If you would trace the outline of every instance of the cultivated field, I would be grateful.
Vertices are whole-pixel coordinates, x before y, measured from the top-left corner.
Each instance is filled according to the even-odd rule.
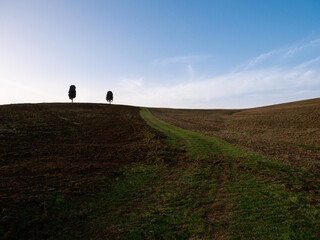
[[[4,239],[264,239],[320,239],[320,173],[319,169],[320,137],[319,133],[320,99],[254,109],[240,110],[196,110],[150,109],[102,104],[29,104],[0,106],[0,168],[1,182],[0,201],[1,207],[0,236]]]
[[[313,171],[320,172],[320,99],[307,100],[258,108],[238,110],[194,110],[172,109],[149,109],[153,114],[160,119],[185,129],[202,133],[208,136],[217,137],[233,144],[239,145],[247,149],[269,156],[278,158],[284,161],[310,168]]]
[[[163,145],[159,144],[157,133],[148,127],[140,117],[138,108],[100,104],[24,104],[20,105],[0,105],[0,164],[1,188],[0,192],[1,220],[0,224],[1,236],[5,239],[45,239],[50,237],[54,239],[67,238],[79,238],[86,234],[93,235],[95,231],[103,235],[100,231],[92,228],[89,217],[94,208],[94,203],[99,200],[98,194],[104,193],[119,174],[120,168],[128,164],[149,160],[153,153],[162,149]]]

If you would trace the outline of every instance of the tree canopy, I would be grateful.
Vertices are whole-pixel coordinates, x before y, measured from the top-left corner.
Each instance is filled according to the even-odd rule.
[[[108,91],[106,96],[106,100],[110,103],[113,101],[113,95],[112,91]]]
[[[71,85],[69,89],[69,94],[68,94],[70,99],[72,100],[73,103],[73,100],[76,96],[76,86],[75,85]]]

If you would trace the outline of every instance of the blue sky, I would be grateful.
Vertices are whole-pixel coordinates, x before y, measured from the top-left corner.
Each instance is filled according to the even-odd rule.
[[[187,108],[245,108],[318,97],[320,96],[320,1],[284,1],[265,1],[259,0],[243,1],[149,0],[108,0],[102,1],[58,0],[0,1],[0,104],[32,102],[68,102],[68,87],[72,84],[77,85],[77,95],[76,102],[104,102],[107,90],[113,90],[115,103],[144,106]]]

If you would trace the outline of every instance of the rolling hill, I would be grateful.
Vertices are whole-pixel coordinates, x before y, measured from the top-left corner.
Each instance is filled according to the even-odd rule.
[[[250,150],[261,153],[265,155],[275,157],[294,164],[310,164],[314,168],[319,170],[320,162],[320,99],[314,99],[269,106],[249,109],[231,110],[199,110],[177,109],[150,109],[153,114],[160,119],[173,124],[182,128],[202,133],[208,136],[217,137],[233,144],[237,144]]]
[[[158,143],[158,134],[148,127],[139,115],[139,108],[124,106],[118,106],[103,104],[19,104],[0,106],[0,171],[1,179],[0,204],[2,209],[0,230],[5,239],[18,238],[45,239],[52,235],[60,239],[64,233],[55,230],[63,227],[56,222],[68,223],[76,229],[88,229],[82,226],[78,216],[73,217],[78,220],[73,221],[70,216],[66,219],[65,212],[61,209],[70,208],[75,209],[93,199],[100,193],[105,191],[113,180],[117,177],[119,169],[127,164],[148,160],[152,152],[164,147]],[[73,206],[66,206],[67,202]],[[43,229],[44,224],[49,226]]]
[[[0,232],[3,239],[318,239],[320,235],[319,215],[320,211],[320,127],[320,98],[303,101],[251,109],[225,110],[150,109],[106,104],[64,103],[0,105],[0,166],[1,184],[0,199],[1,209]]]

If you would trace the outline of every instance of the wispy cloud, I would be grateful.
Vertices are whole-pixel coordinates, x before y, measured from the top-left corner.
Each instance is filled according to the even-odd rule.
[[[192,79],[190,80],[194,79],[195,75],[195,71],[192,65],[190,63],[188,66],[187,64],[186,70],[189,77],[189,79]]]
[[[243,70],[247,70],[252,68],[256,66],[256,65],[273,56],[279,53],[280,52],[282,51],[279,50],[273,50],[275,51],[271,51],[267,53],[264,53],[253,59],[249,61],[249,62],[243,69]]]
[[[183,84],[179,84],[170,86],[147,86],[144,81],[140,86],[136,86],[127,91],[121,91],[125,94],[121,96],[123,103],[141,105],[153,106],[158,107],[165,106],[169,107],[194,108],[253,107],[262,104],[272,104],[283,99],[284,102],[286,98],[299,96],[299,92],[304,91],[304,95],[308,96],[316,89],[320,90],[320,76],[319,72],[305,70],[301,71],[291,70],[293,71],[286,71],[278,69],[268,70],[250,71],[223,75],[204,81],[196,82],[196,81]],[[118,87],[123,90],[126,86]],[[260,99],[259,103],[254,99]]]
[[[319,62],[320,60],[320,56],[318,57],[305,62],[298,65],[297,68],[304,68],[315,63]]]
[[[204,55],[189,55],[170,57],[169,58],[155,59],[152,64],[159,65],[175,64],[179,63],[190,64],[196,62],[205,60],[211,57],[210,55],[206,55],[202,54]]]
[[[290,57],[298,52],[299,52],[307,48],[311,48],[316,46],[320,46],[320,39],[316,39],[314,40],[313,40],[303,44],[299,44],[291,47],[285,51],[284,57]]]
[[[293,45],[289,47],[286,47],[270,51],[266,53],[263,53],[251,60],[246,64],[242,67],[236,69],[239,70],[248,70],[253,69],[257,67],[263,67],[261,68],[270,67],[276,65],[284,66],[291,64],[292,60],[296,60],[300,58],[309,58],[315,55],[319,56],[320,52],[320,39],[316,39],[306,43],[302,43]],[[308,52],[308,56],[299,56],[304,55]]]
[[[257,102],[248,102],[253,96],[262,97],[268,95],[272,92],[276,93],[289,91],[293,92],[299,90],[312,91],[316,88],[320,89],[320,73],[315,71],[303,70],[299,71],[295,70],[288,71],[280,69],[267,69],[269,70],[250,71],[228,74],[219,76],[200,82],[195,81],[171,86],[147,86],[144,82],[130,91],[127,91],[126,96],[122,99],[125,103],[129,103],[133,101],[138,105],[178,107],[188,108],[197,107],[204,108],[225,107],[252,107],[257,105]],[[232,102],[233,105],[221,104],[224,99],[227,103],[232,99],[238,98],[241,96],[247,101],[245,106],[240,105],[236,102]],[[274,99],[265,99],[265,104],[272,103]],[[241,104],[245,102],[241,100]],[[126,87],[123,85],[122,89]]]
[[[123,103],[161,107],[162,106],[184,108],[216,108],[251,107],[320,96],[320,58],[318,49],[320,42],[320,38],[301,45],[297,45],[290,48],[277,49],[260,55],[252,60],[241,69],[233,72],[205,79],[206,80],[199,79],[191,64],[186,64],[186,70],[189,76],[192,76],[192,80],[182,82],[168,86],[155,85],[151,86],[143,79],[129,89],[121,100]],[[166,63],[177,61],[187,62],[186,58],[174,58],[162,61]],[[306,56],[300,59],[300,53],[305,54],[305,51],[312,52],[308,60]],[[291,58],[289,62],[284,61],[285,58]],[[125,88],[125,86],[119,86],[119,88]],[[319,54],[314,58],[310,57]]]

